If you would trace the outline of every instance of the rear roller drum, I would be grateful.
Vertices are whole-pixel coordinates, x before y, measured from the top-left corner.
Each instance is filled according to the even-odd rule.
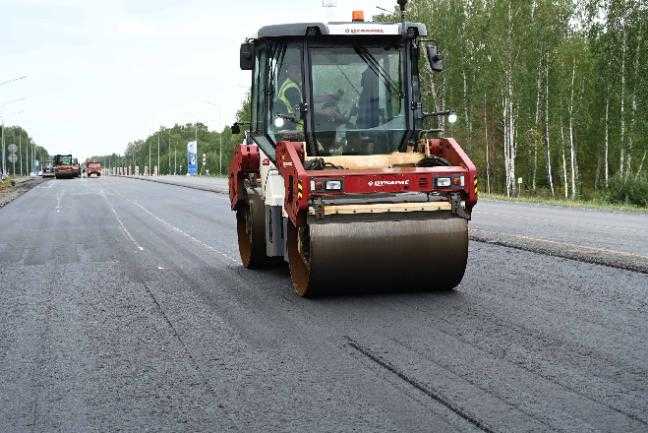
[[[266,254],[265,237],[264,202],[258,194],[254,193],[249,193],[248,198],[245,203],[240,205],[236,212],[238,241],[240,255],[243,266],[250,269],[260,268],[268,264],[269,260]]]

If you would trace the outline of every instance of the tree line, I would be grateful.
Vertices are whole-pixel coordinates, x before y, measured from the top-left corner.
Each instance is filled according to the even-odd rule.
[[[150,167],[151,173],[157,165],[159,175],[183,175],[187,173],[187,142],[196,140],[198,144],[198,173],[202,175],[225,175],[234,150],[234,143],[238,137],[233,137],[228,126],[221,131],[210,131],[206,125],[198,122],[181,125],[176,124],[172,127],[161,127],[144,139],[140,139],[130,142],[123,154],[99,155],[89,158],[102,162],[103,166],[108,168],[117,167],[139,167],[140,173],[144,172],[144,167]]]
[[[2,145],[4,145],[5,151],[5,165],[7,174],[15,176],[27,176],[32,172],[36,172],[40,170],[49,163],[50,157],[49,153],[46,148],[40,146],[35,143],[26,130],[19,126],[0,126],[0,171],[2,171]],[[16,151],[11,153],[10,149],[11,145],[16,145]],[[12,162],[11,155],[16,154],[16,161]]]

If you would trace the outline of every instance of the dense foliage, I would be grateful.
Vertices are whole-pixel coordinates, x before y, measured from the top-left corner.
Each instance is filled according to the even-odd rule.
[[[47,166],[50,156],[47,150],[43,147],[36,145],[25,129],[18,126],[6,126],[3,132],[0,128],[0,140],[4,139],[5,151],[5,159],[7,174],[13,175],[24,176],[28,175],[32,171],[37,171],[41,169],[40,163],[44,161]],[[16,154],[17,158],[14,171],[14,164],[10,160],[10,155],[9,146],[14,143],[17,147]],[[2,170],[2,159],[1,148],[2,144],[0,141],[0,173]],[[37,160],[39,164],[36,164]]]

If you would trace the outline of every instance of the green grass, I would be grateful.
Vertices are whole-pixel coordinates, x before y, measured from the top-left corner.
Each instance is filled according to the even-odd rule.
[[[585,200],[581,199],[573,200],[555,198],[532,196],[508,197],[503,194],[494,194],[480,193],[479,197],[488,200],[498,200],[523,203],[541,204],[566,207],[577,208],[618,211],[642,213],[648,213],[648,207],[642,207],[630,204],[620,204],[612,203],[602,200]]]
[[[11,187],[11,177],[8,177],[4,180],[0,181],[0,190],[2,190],[8,188],[10,185]]]

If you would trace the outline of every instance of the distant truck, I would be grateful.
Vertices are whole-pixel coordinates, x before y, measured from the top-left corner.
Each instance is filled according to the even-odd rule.
[[[74,165],[74,160],[71,154],[64,155],[58,154],[53,158],[54,174],[56,179],[68,178],[72,178],[76,177],[77,169]]]
[[[101,163],[98,161],[89,161],[85,163],[87,164],[85,169],[87,177],[91,177],[93,174],[99,177],[101,176],[101,172],[102,168]]]

